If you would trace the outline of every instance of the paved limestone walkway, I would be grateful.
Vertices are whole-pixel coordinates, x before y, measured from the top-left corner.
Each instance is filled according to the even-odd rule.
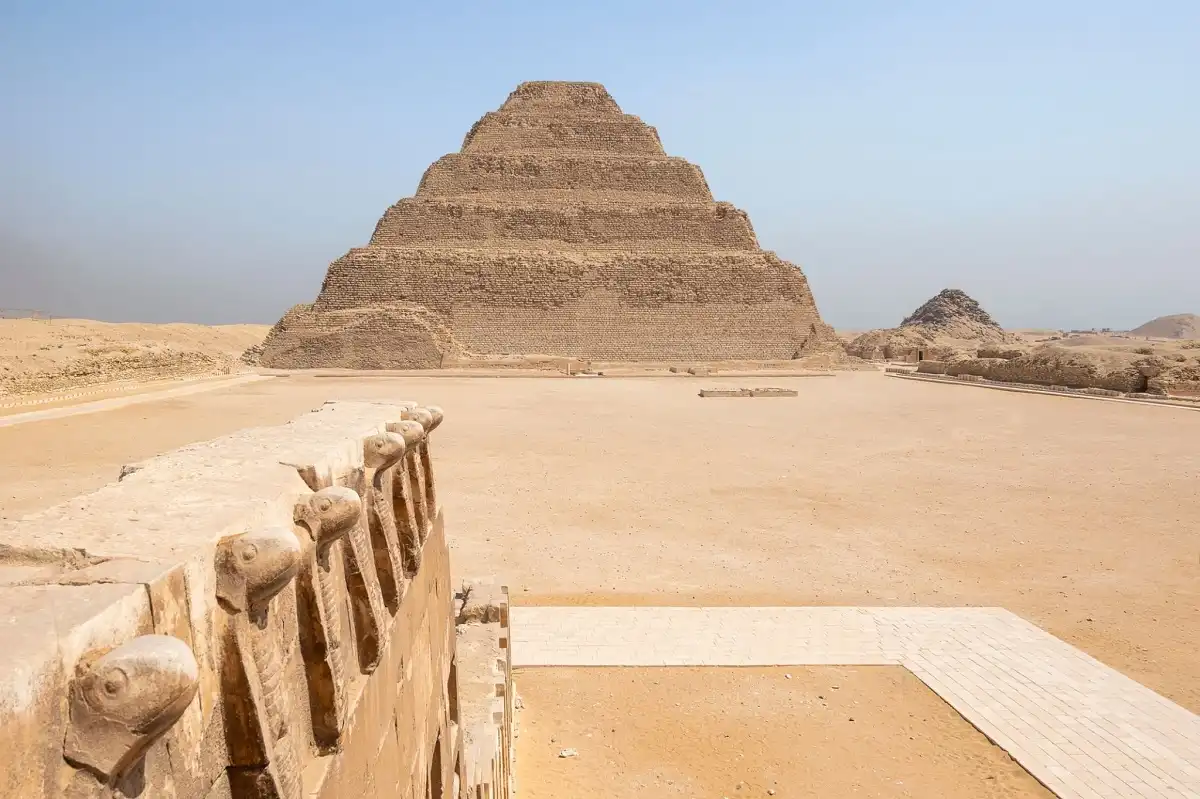
[[[900,665],[907,668],[1060,797],[1143,797],[1147,799],[1200,798],[1200,718],[1006,610],[993,608],[875,608],[791,607],[757,608],[553,607],[514,607],[510,610],[513,666],[691,666]]]

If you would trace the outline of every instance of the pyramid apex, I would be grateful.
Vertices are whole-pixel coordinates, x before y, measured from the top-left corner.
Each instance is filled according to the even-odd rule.
[[[621,114],[621,109],[602,84],[595,82],[569,81],[528,81],[520,84],[512,91],[500,110],[506,112],[523,112],[552,111],[560,113],[587,113],[600,115]]]

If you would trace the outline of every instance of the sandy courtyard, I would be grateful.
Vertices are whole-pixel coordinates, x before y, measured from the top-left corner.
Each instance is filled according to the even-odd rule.
[[[602,796],[617,799],[711,797],[776,797],[780,799],[827,799],[831,797],[978,799],[1047,799],[1054,796],[904,668],[895,667],[792,667],[786,668],[524,669],[516,676],[525,708],[517,741],[517,788],[524,799]],[[566,748],[578,752],[576,757],[559,757]]]
[[[1200,412],[888,380],[875,372],[825,378],[759,380],[763,384],[796,386],[800,397],[778,399],[698,399],[700,385],[755,384],[755,380],[696,379],[282,378],[96,414],[0,429],[0,514],[11,518],[115,480],[120,464],[242,427],[280,423],[330,398],[411,398],[444,406],[448,417],[435,442],[439,490],[446,506],[457,574],[497,574],[511,586],[516,603],[999,605],[1010,609],[1187,707],[1200,707]]]

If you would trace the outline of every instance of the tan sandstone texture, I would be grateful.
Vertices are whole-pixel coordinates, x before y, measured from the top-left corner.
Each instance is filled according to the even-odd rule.
[[[407,403],[333,403],[281,427],[254,428],[125,466],[117,483],[3,526],[0,559],[0,733],[0,797],[151,797],[155,799],[362,799],[422,796],[450,799],[485,789],[490,797],[508,797],[511,708],[493,706],[498,687],[512,694],[508,662],[491,660],[481,676],[460,676],[448,547],[433,477],[429,435],[443,419],[440,409]],[[473,624],[470,632],[475,648],[503,646],[504,626]],[[462,750],[462,736],[493,745]]]
[[[832,329],[822,322],[802,270],[760,248],[746,213],[729,204],[715,201],[698,166],[665,153],[654,128],[621,110],[601,84],[531,81],[517,87],[498,111],[488,113],[471,128],[459,153],[446,155],[428,168],[414,196],[402,199],[383,214],[367,246],[353,249],[330,266],[315,303],[293,307],[268,334],[258,363],[267,368],[432,368],[522,355],[576,357],[600,361],[775,360],[841,352]]]

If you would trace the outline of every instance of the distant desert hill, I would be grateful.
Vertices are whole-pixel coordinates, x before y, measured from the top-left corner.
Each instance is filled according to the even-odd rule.
[[[23,397],[115,383],[138,383],[171,378],[227,374],[246,369],[238,358],[248,347],[261,343],[269,327],[264,325],[226,325],[119,323],[64,319],[0,319],[0,399],[18,400]]]
[[[1130,331],[1130,335],[1158,338],[1183,339],[1200,339],[1200,315],[1192,314],[1176,314],[1156,318]]]

